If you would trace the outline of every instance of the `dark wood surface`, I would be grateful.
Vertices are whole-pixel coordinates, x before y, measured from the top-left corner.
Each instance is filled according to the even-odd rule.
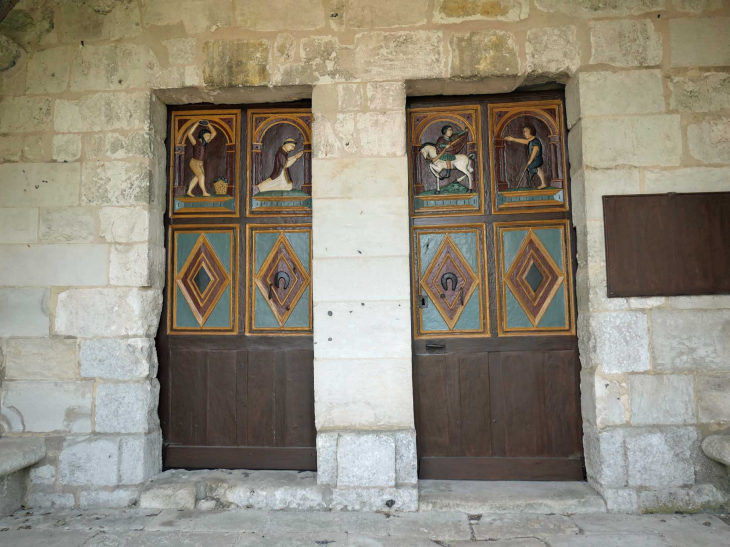
[[[286,224],[311,222],[310,218],[271,217],[247,219],[245,214],[246,184],[245,148],[241,153],[239,206],[240,218],[166,218],[166,225],[226,224],[237,223],[241,226],[239,261],[239,335],[168,335],[163,323],[156,336],[160,364],[159,377],[161,387],[159,411],[164,440],[163,461],[164,468],[230,468],[316,470],[316,432],[314,424],[313,343],[311,336],[244,336],[245,296],[245,261],[248,254],[244,235],[247,222],[262,224]],[[246,143],[246,106],[196,106],[195,110],[230,108],[242,108],[242,142]],[[281,107],[309,107],[308,103],[289,103]],[[167,315],[169,304],[166,293],[162,317]],[[170,111],[184,109],[189,107],[170,107]]]
[[[452,480],[585,480],[582,443],[582,422],[580,408],[580,369],[576,337],[542,335],[499,337],[497,331],[496,290],[493,223],[498,222],[570,219],[570,212],[521,213],[493,215],[490,211],[490,183],[486,181],[486,214],[465,216],[412,218],[412,226],[427,225],[445,226],[481,222],[486,226],[487,289],[489,293],[490,338],[433,338],[413,340],[413,382],[420,478]],[[408,106],[482,104],[483,128],[487,127],[487,104],[495,102],[524,101],[563,98],[561,90],[477,97],[411,99]],[[570,230],[571,266],[575,274],[575,230]],[[484,145],[483,170],[489,172],[487,135],[483,130]],[[570,177],[566,192],[570,196]]]
[[[699,295],[730,293],[730,192],[718,193],[677,193],[654,195],[603,196],[605,224],[608,297]]]

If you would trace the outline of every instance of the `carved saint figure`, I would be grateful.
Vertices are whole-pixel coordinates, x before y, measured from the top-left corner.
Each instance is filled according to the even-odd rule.
[[[189,184],[187,192],[187,196],[194,197],[192,192],[196,185],[202,190],[203,196],[207,197],[211,195],[206,191],[205,182],[205,169],[204,165],[206,148],[210,142],[214,139],[217,134],[215,127],[209,124],[208,120],[199,120],[187,131],[187,137],[193,146],[193,156],[189,162],[189,166],[194,175]],[[202,127],[195,137],[195,130],[202,125]]]
[[[509,136],[505,137],[506,141],[516,142],[528,146],[528,159],[524,169],[522,171],[518,183],[518,188],[521,182],[522,178],[526,170],[528,175],[527,180],[528,187],[535,174],[537,174],[540,180],[540,184],[537,189],[543,189],[547,187],[545,176],[542,166],[544,162],[543,155],[543,149],[541,141],[536,136],[536,130],[534,126],[526,124],[523,128],[524,139]]]
[[[436,147],[439,153],[436,159],[441,159],[445,161],[453,161],[456,159],[456,155],[462,151],[466,143],[466,138],[460,138],[467,134],[467,129],[455,134],[454,133],[453,127],[449,125],[445,125],[441,130],[442,135],[436,140]]]
[[[468,141],[468,130],[465,129],[455,134],[452,125],[444,125],[441,130],[442,135],[437,140],[435,144],[430,142],[423,143],[419,150],[423,158],[427,163],[431,172],[436,179],[437,185],[435,194],[441,194],[441,181],[449,177],[453,168],[464,174],[454,182],[461,184],[463,180],[467,180],[466,192],[473,193],[472,180],[474,169],[471,163],[475,158],[475,154],[471,153],[467,155],[462,153]]]
[[[274,160],[274,165],[270,176],[265,180],[259,183],[254,193],[272,191],[290,191],[293,187],[293,183],[288,169],[305,153],[301,151],[290,157],[289,154],[296,148],[296,140],[292,138],[287,138],[276,153]]]

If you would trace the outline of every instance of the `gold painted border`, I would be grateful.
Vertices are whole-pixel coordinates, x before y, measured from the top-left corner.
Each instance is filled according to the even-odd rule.
[[[567,168],[563,102],[559,99],[552,99],[548,100],[520,102],[522,101],[488,104],[488,144],[489,148],[491,208],[493,214],[517,214],[555,212],[564,212],[569,210],[569,201],[568,182],[569,174]],[[516,106],[528,113],[541,107],[552,107],[557,106],[558,112],[557,124],[561,141],[564,182],[564,202],[558,206],[548,206],[540,202],[533,206],[522,204],[498,208],[496,204],[497,192],[496,185],[494,135],[495,131],[494,116],[494,110],[499,108],[516,107]]]
[[[576,327],[574,301],[573,270],[572,252],[570,238],[570,222],[567,218],[563,220],[499,222],[494,224],[494,247],[496,272],[497,298],[497,327],[499,336],[549,336],[576,335]],[[504,254],[501,235],[502,231],[528,230],[535,227],[539,229],[560,228],[563,234],[562,245],[564,268],[565,297],[567,326],[561,328],[549,327],[530,327],[506,328],[506,292]]]
[[[252,120],[254,115],[267,114],[286,114],[298,116],[304,115],[308,115],[312,117],[312,127],[314,124],[314,117],[311,108],[288,108],[278,109],[274,108],[272,109],[248,109],[247,115],[246,158],[246,187],[245,191],[246,207],[246,216],[260,218],[287,216],[311,216],[312,212],[312,208],[299,207],[293,206],[286,207],[273,208],[265,212],[255,212],[256,210],[251,207],[253,198],[252,191],[251,168],[252,164],[251,159],[253,140]],[[311,149],[312,133],[313,127],[310,129],[309,140],[303,144],[310,144]],[[312,175],[312,188],[314,185],[314,180]]]
[[[245,264],[246,268],[246,279],[245,296],[246,300],[245,327],[245,334],[255,336],[311,336],[313,332],[313,288],[312,255],[312,224],[308,223],[279,225],[275,224],[246,224],[246,231],[247,253]],[[268,328],[254,328],[253,321],[255,313],[255,299],[253,295],[256,289],[254,277],[254,263],[256,255],[254,234],[258,232],[266,232],[266,231],[283,233],[288,232],[305,232],[309,234],[310,253],[309,262],[309,285],[310,291],[309,312],[309,327],[283,327],[278,329]]]
[[[407,113],[408,133],[407,137],[408,157],[409,201],[410,213],[413,218],[422,218],[452,216],[472,216],[484,214],[486,197],[485,176],[483,145],[482,113],[480,103],[471,105],[443,106],[408,108]],[[477,144],[477,151],[480,168],[479,173],[479,209],[467,209],[457,206],[425,207],[415,211],[414,198],[414,188],[413,173],[414,169],[413,146],[413,141],[416,131],[412,114],[432,112],[436,114],[442,112],[470,110],[474,108],[476,129],[475,134],[475,140]]]
[[[239,224],[202,224],[200,225],[187,225],[169,226],[168,243],[167,322],[167,335],[238,335],[238,312],[239,246]],[[178,274],[177,267],[177,242],[176,235],[181,232],[220,233],[227,233],[231,235],[231,282],[232,290],[230,302],[231,310],[231,327],[223,327],[199,328],[179,327],[175,324],[175,316],[176,302],[174,298],[174,292],[176,285],[175,280]]]
[[[470,224],[411,226],[411,245],[413,245],[411,268],[412,294],[412,319],[414,339],[429,339],[445,337],[452,338],[491,338],[489,313],[488,268],[486,257],[486,227],[485,223]],[[421,254],[420,241],[418,237],[421,233],[426,234],[442,234],[472,232],[477,233],[477,246],[479,253],[479,272],[476,272],[482,295],[479,302],[480,306],[480,317],[482,329],[478,331],[422,331],[421,326],[421,316],[417,302],[420,295],[421,278],[420,271]]]
[[[168,176],[168,215],[170,219],[183,218],[238,218],[240,214],[240,194],[241,190],[240,177],[241,129],[241,121],[242,111],[238,109],[229,109],[227,110],[206,110],[174,111],[171,116],[170,127],[170,164]],[[235,208],[234,212],[202,214],[200,209],[189,209],[190,213],[176,213],[173,209],[173,194],[176,136],[174,132],[176,118],[190,116],[203,118],[207,115],[235,115],[235,127],[233,131],[236,147],[235,173],[234,178],[235,198],[234,202]]]

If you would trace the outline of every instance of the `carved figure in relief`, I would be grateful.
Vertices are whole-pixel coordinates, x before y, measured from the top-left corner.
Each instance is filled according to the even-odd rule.
[[[199,120],[187,131],[187,137],[193,146],[193,156],[189,162],[189,166],[194,175],[189,184],[187,192],[187,196],[194,197],[192,192],[197,185],[202,191],[202,195],[206,197],[210,196],[205,187],[205,164],[204,166],[207,145],[216,137],[217,132],[214,126],[209,124],[208,120]],[[202,126],[198,132],[196,137],[196,130]]]
[[[506,136],[504,140],[524,144],[528,146],[528,159],[524,168],[521,173],[517,183],[517,188],[521,185],[523,176],[527,171],[527,186],[529,186],[535,174],[539,176],[540,184],[536,189],[543,189],[547,187],[545,176],[542,166],[544,162],[543,155],[543,149],[541,141],[536,136],[536,130],[534,126],[526,124],[523,128],[524,139],[522,139],[510,136]]]
[[[293,183],[288,169],[304,154],[303,150],[290,157],[289,155],[296,147],[296,140],[291,138],[287,138],[277,152],[275,156],[274,163],[271,174],[268,178],[257,185],[254,189],[254,194],[259,192],[278,191],[290,191],[293,187]]]
[[[442,135],[437,139],[436,143],[424,143],[420,148],[420,152],[423,158],[428,162],[429,168],[437,181],[436,195],[441,193],[441,180],[449,178],[452,168],[465,174],[459,178],[455,182],[459,184],[467,178],[468,192],[473,192],[472,181],[473,168],[471,164],[474,154],[460,154],[466,145],[468,138],[468,130],[463,130],[455,134],[452,125],[444,125],[441,130]]]

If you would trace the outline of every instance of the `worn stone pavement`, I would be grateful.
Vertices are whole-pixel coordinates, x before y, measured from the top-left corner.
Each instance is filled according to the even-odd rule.
[[[271,546],[306,547],[468,547],[663,547],[730,546],[730,520],[727,516],[697,515],[655,515],[579,514],[572,515],[502,514],[469,515],[455,512],[375,513],[278,512],[245,510],[204,512],[193,511],[122,509],[101,511],[84,511],[21,510],[0,520],[0,547],[196,547],[267,547]]]

